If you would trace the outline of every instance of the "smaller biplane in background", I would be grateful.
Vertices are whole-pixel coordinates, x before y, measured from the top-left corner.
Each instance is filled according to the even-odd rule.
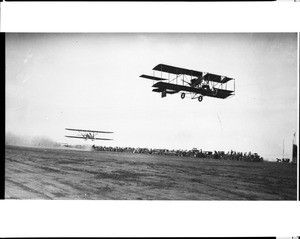
[[[103,138],[97,138],[96,135],[100,133],[114,133],[112,132],[104,131],[90,130],[80,129],[76,129],[64,128],[67,130],[72,131],[76,131],[78,132],[78,136],[71,136],[67,135],[64,137],[73,138],[77,138],[87,140],[89,139],[93,141],[96,140],[111,140],[113,139]]]
[[[235,79],[229,77],[213,74],[206,72],[197,71],[163,64],[159,64],[153,68],[153,76],[142,74],[144,75],[139,76],[148,79],[153,80],[153,92],[161,93],[161,97],[165,97],[169,94],[173,94],[181,92],[181,98],[184,99],[187,93],[191,95],[191,99],[196,99],[200,102],[202,101],[204,96],[213,97],[217,98],[224,99],[235,94]],[[155,76],[155,71],[159,72],[161,76]],[[231,87],[227,85],[229,81],[232,82]],[[167,73],[169,75],[166,77],[162,75]],[[158,81],[158,82],[154,84],[154,81]]]

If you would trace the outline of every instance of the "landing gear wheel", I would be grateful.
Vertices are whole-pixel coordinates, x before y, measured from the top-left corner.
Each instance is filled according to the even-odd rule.
[[[216,96],[218,92],[216,88],[214,88],[212,92],[214,97],[215,96]]]
[[[182,99],[186,98],[185,97],[185,93],[182,93],[181,96]]]
[[[200,102],[203,100],[203,96],[199,96],[198,99],[199,103]]]

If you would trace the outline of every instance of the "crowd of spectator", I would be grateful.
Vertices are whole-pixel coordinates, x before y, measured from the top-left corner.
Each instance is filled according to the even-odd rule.
[[[206,158],[218,159],[231,160],[241,161],[258,162],[262,162],[263,158],[256,153],[252,153],[250,152],[246,153],[238,152],[231,150],[226,153],[223,151],[202,151],[202,149],[199,150],[195,148],[191,150],[179,150],[157,149],[140,148],[126,147],[116,147],[96,146],[94,145],[91,147],[95,150],[100,151],[123,152],[138,154],[146,154],[161,155],[165,155],[183,157]]]
[[[276,161],[280,163],[281,162],[286,163],[284,162],[289,163],[290,161],[290,159],[288,158],[283,158],[279,159],[281,158],[275,158],[278,160]]]

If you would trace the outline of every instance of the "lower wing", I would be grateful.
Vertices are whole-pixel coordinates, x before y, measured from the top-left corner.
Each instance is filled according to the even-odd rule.
[[[194,93],[217,98],[226,98],[232,95],[234,91],[215,88],[217,90],[214,92],[200,88],[198,88],[182,85],[175,84],[163,82],[159,82],[155,84],[152,86],[156,88],[152,90],[156,92],[161,92],[169,90],[170,91],[174,91],[171,93],[175,93],[180,91],[184,91]]]
[[[100,138],[88,138],[76,136],[66,136],[64,137],[73,138],[85,139],[98,140],[112,140],[114,139]]]

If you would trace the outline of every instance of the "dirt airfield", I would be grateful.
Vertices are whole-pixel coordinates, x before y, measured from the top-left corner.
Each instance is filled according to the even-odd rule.
[[[85,151],[65,149],[53,149],[31,148],[12,146],[5,146],[5,199],[65,199],[110,200],[296,200],[297,194],[297,166],[287,163],[259,162],[261,163],[232,161],[215,159],[206,159],[153,155],[125,153],[92,151]]]

